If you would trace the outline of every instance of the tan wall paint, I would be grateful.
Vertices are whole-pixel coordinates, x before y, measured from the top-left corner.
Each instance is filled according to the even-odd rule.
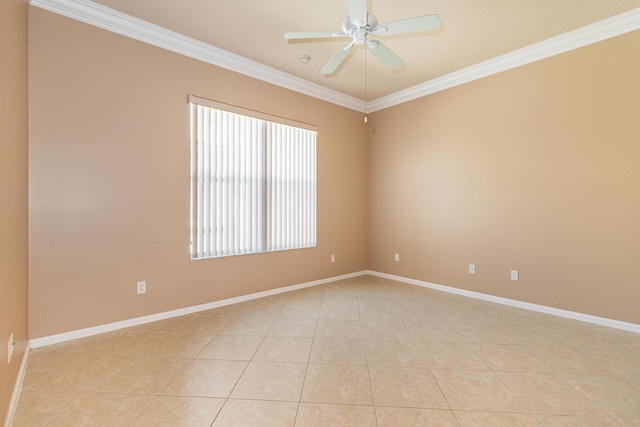
[[[27,72],[28,50],[27,39],[28,29],[28,5],[26,0],[8,0],[0,2],[0,220],[0,421],[4,419],[27,342],[28,316],[27,298],[28,288],[28,138]],[[7,342],[12,331],[17,342],[11,364],[7,364]]]
[[[32,7],[30,26],[30,70],[31,254],[30,333],[33,338],[89,327],[362,270],[366,268],[366,129],[358,113],[187,58]],[[318,173],[317,248],[192,262],[188,254],[189,210],[189,114],[186,99],[191,94],[318,125]],[[141,280],[147,280],[147,294],[137,297],[134,284]],[[338,262],[330,264],[330,254],[335,254]]]
[[[563,309],[640,324],[640,283],[637,272],[640,255],[640,114],[640,31],[621,36],[382,111],[370,116],[369,157],[369,262],[372,270]],[[510,269],[520,270],[520,281],[510,282]],[[475,276],[467,273],[469,263],[477,264]],[[394,252],[402,254],[400,263],[393,262]]]
[[[30,78],[31,182],[31,255],[30,334],[34,338],[370,268],[374,270],[585,313],[638,323],[638,286],[633,277],[638,251],[638,148],[632,139],[638,135],[638,84],[635,78],[639,65],[637,32],[455,88],[370,115],[368,136],[360,114],[186,58],[37,9],[32,9]],[[187,255],[189,162],[186,95],[190,93],[319,125],[318,248],[190,263]],[[145,296],[135,296],[135,281],[147,279],[149,290]],[[507,277],[511,268],[520,269],[521,281],[512,283]],[[468,263],[476,263],[479,272],[472,277],[466,273]],[[339,258],[335,265],[327,262],[332,252]],[[393,254],[400,252],[401,263],[393,263]]]

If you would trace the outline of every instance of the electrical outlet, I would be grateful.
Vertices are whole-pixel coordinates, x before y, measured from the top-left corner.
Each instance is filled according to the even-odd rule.
[[[146,281],[139,281],[141,282],[137,282],[137,294],[142,294],[146,293]]]
[[[519,280],[519,274],[518,270],[511,270],[511,280],[515,281]]]
[[[7,351],[8,357],[8,365],[11,361],[11,359],[14,351],[15,343],[14,339],[14,335],[15,334],[11,333],[8,343]]]
[[[397,252],[395,255],[395,261],[398,262],[400,261],[400,256]]]
[[[475,274],[476,270],[476,268],[475,264],[469,264],[469,266],[468,270],[470,274]]]
[[[332,254],[330,258],[331,262],[331,263],[335,263],[336,259],[335,255]]]

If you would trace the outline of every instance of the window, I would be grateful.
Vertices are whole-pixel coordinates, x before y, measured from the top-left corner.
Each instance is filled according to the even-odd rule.
[[[316,141],[317,129],[312,126],[190,96],[191,124],[191,259],[198,259],[302,248],[314,247],[316,243]]]

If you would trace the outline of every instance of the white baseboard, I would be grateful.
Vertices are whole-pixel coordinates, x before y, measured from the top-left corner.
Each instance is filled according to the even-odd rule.
[[[26,370],[30,348],[30,343],[28,342],[25,349],[12,394],[9,404],[8,411],[6,415],[4,423],[4,427],[11,427],[13,423],[13,420],[17,406]]]
[[[454,294],[543,313],[632,332],[640,333],[640,325],[544,306],[466,290],[369,270],[357,272],[275,289],[208,303],[160,313],[78,330],[30,340],[29,348],[37,348],[68,341],[148,323],[203,311],[297,290],[364,275],[370,275],[406,283]]]
[[[581,313],[564,310],[546,306],[510,299],[495,296],[481,293],[427,282],[374,271],[365,271],[366,274],[419,286],[450,293],[500,304],[548,314],[598,325],[637,333],[640,333],[640,325]]]
[[[367,274],[367,270],[353,273],[342,275],[275,289],[251,294],[203,304],[135,318],[93,327],[63,333],[30,340],[30,348],[37,348],[104,333],[139,325],[212,309],[288,292],[346,279],[356,277]]]

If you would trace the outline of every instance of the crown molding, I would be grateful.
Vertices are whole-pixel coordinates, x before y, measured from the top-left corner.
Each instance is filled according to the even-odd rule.
[[[365,101],[308,81],[233,53],[137,18],[88,0],[30,0],[30,5],[97,27],[170,51],[269,83],[322,100],[361,112],[365,112]]]
[[[31,5],[164,49],[272,84],[360,112],[374,112],[495,74],[633,31],[640,29],[640,8],[635,9],[503,55],[439,77],[369,102],[342,93],[292,75],[214,46],[150,23],[88,0],[30,0]]]
[[[373,112],[387,108],[495,74],[595,43],[636,30],[640,29],[640,7],[632,10],[569,32],[491,59],[445,75],[369,102],[367,106],[369,112]]]

